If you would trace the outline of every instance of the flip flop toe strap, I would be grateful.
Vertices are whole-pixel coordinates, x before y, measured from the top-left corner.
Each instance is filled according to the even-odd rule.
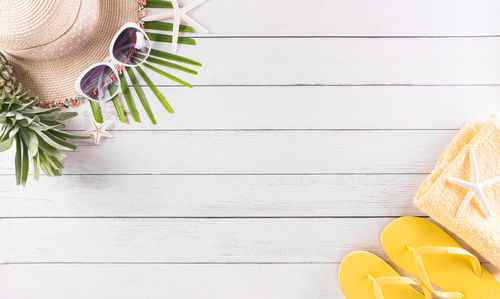
[[[481,277],[481,266],[479,260],[473,255],[464,249],[456,247],[434,246],[414,248],[410,246],[407,247],[413,251],[414,261],[418,271],[421,280],[426,287],[439,297],[444,298],[457,299],[462,298],[465,296],[458,292],[449,292],[439,291],[434,289],[426,271],[424,264],[423,257],[426,255],[434,255],[438,254],[447,255],[461,255],[469,259],[471,263],[473,272],[479,277]]]
[[[375,294],[375,299],[384,299],[382,287],[390,285],[412,285],[419,286],[422,288],[425,298],[426,299],[433,299],[432,294],[425,285],[411,278],[398,276],[394,277],[385,277],[375,278],[369,274],[366,275],[373,281],[373,286]]]

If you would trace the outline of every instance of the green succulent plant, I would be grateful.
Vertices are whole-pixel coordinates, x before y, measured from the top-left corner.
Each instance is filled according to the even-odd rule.
[[[70,134],[60,130],[64,125],[59,122],[76,116],[77,112],[60,112],[58,108],[45,108],[37,107],[39,100],[29,95],[29,92],[24,92],[21,83],[16,90],[3,88],[0,97],[0,125],[2,125],[0,132],[0,152],[10,149],[15,142],[16,146],[15,161],[15,165],[16,181],[17,185],[25,185],[28,177],[30,160],[31,160],[35,179],[38,180],[39,174],[39,169],[49,176],[59,176],[63,165],[61,162],[66,156],[60,151],[73,151],[77,147],[65,140],[69,138],[88,138],[88,136],[81,136]]]

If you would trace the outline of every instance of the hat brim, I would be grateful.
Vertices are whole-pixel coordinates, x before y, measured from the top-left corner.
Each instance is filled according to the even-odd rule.
[[[104,61],[108,57],[109,51],[109,45],[113,37],[119,28],[124,24],[128,22],[136,22],[138,19],[138,10],[139,8],[137,0],[99,0],[99,14],[97,23],[86,43],[64,57],[48,60],[43,60],[43,58],[35,60],[25,59],[6,54],[5,55],[11,65],[18,80],[23,85],[23,89],[30,92],[33,96],[37,96],[42,102],[49,103],[64,102],[76,97],[75,82],[81,73],[89,66],[96,63]]]

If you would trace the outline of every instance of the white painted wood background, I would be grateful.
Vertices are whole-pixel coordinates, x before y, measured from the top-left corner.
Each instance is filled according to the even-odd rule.
[[[149,93],[149,100],[160,124],[152,126],[144,113],[141,124],[123,125],[116,123],[113,133],[117,137],[97,147],[81,141],[78,152],[69,154],[63,177],[32,182],[25,189],[14,186],[12,153],[0,155],[0,298],[13,299],[41,298],[176,299],[209,298],[310,299],[343,298],[336,279],[337,267],[343,256],[351,250],[369,250],[385,257],[378,240],[382,227],[400,215],[424,215],[413,206],[412,199],[416,189],[450,139],[467,119],[500,111],[500,2],[495,0],[474,1],[262,0],[246,1],[210,0],[192,14],[213,33],[199,38],[197,46],[182,46],[179,53],[205,63],[198,77],[178,74],[195,85],[194,89],[175,87],[160,76],[152,75],[177,112],[169,116]],[[68,123],[69,130],[86,130],[88,121],[83,117]]]

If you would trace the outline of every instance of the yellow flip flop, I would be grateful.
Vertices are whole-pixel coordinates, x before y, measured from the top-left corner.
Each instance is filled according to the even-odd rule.
[[[435,294],[441,298],[488,299],[500,299],[500,283],[488,272],[481,266],[479,260],[473,255],[464,249],[444,231],[433,223],[425,219],[414,217],[401,217],[389,223],[384,229],[381,235],[381,243],[385,252],[394,263],[403,269],[419,277],[423,284]],[[436,285],[445,291],[435,290],[432,284]]]
[[[377,256],[371,253],[363,251],[354,251],[345,256],[339,267],[338,277],[340,285],[346,299],[432,299],[432,294],[425,286],[412,278],[402,277],[388,264],[383,260]],[[419,293],[413,286],[420,286],[425,294]]]

